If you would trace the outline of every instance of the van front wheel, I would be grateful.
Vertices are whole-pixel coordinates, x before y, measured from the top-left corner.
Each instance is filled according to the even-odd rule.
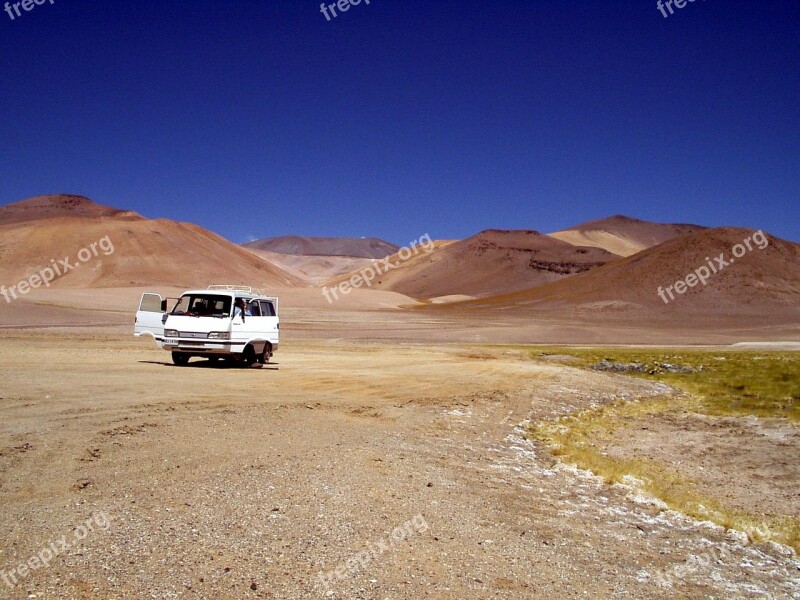
[[[241,359],[241,364],[245,367],[249,367],[255,363],[257,359],[253,346],[249,345],[244,349]]]
[[[179,352],[172,352],[172,359],[175,365],[180,366],[185,366],[189,363],[190,356],[187,354]]]

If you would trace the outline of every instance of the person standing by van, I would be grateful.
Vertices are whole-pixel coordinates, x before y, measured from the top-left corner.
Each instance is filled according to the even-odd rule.
[[[243,323],[248,312],[245,308],[245,305],[243,299],[237,298],[234,305],[233,318],[237,316],[241,316]]]

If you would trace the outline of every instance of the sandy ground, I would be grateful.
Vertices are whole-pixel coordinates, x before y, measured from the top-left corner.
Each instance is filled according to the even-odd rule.
[[[505,309],[444,311],[425,307],[411,298],[394,292],[358,289],[329,304],[320,288],[274,288],[271,293],[280,297],[281,330],[292,339],[374,341],[428,343],[647,345],[725,345],[745,342],[794,343],[800,342],[800,323],[761,320],[702,317],[692,321],[677,320],[657,314],[642,318],[611,310],[580,310],[568,308],[523,314],[516,314]],[[129,334],[142,292],[149,291],[172,297],[179,296],[183,289],[156,287],[151,288],[37,289],[10,304],[0,299],[0,329],[48,328],[63,329],[91,327],[93,331]]]
[[[671,412],[645,418],[630,419],[613,437],[608,446],[608,454],[628,458],[645,458],[669,466],[670,470],[697,482],[699,493],[722,501],[729,508],[741,512],[779,517],[800,515],[800,429],[783,419],[760,419],[753,417],[716,417],[683,412]]]
[[[662,384],[527,360],[515,350],[451,345],[299,340],[286,335],[273,364],[262,370],[218,369],[199,359],[184,368],[172,366],[168,354],[144,340],[105,334],[7,330],[0,332],[0,577],[17,579],[15,586],[0,582],[0,598],[74,598],[790,598],[800,597],[800,562],[776,544],[749,545],[738,536],[661,509],[622,486],[609,487],[579,471],[555,465],[546,450],[521,438],[525,422],[551,418],[614,399],[670,393]],[[60,552],[48,565],[21,576],[17,566],[51,544]]]

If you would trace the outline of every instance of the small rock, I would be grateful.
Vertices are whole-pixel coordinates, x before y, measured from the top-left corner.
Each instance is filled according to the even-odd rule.
[[[81,478],[73,485],[73,489],[77,491],[83,490],[92,485],[93,481],[88,478]]]

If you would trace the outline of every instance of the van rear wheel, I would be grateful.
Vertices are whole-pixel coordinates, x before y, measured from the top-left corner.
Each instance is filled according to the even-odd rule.
[[[180,366],[185,366],[188,364],[190,357],[188,354],[172,351],[172,359],[175,365]]]
[[[272,355],[272,347],[270,343],[265,344],[263,353],[258,356],[258,361],[260,364],[264,364],[268,363]]]

